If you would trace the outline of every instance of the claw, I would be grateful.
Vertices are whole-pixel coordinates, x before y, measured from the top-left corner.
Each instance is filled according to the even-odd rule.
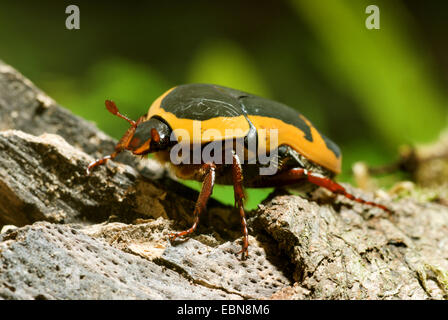
[[[86,170],[87,175],[90,176],[91,172],[92,172],[91,170],[95,167],[99,165],[105,164],[109,159],[112,159],[112,155],[110,155],[103,158],[99,159],[98,159],[94,161],[89,164]]]
[[[246,248],[243,247],[240,251],[235,254],[237,255],[241,254],[242,260],[246,260],[244,259],[248,258],[249,254],[248,256],[248,250],[247,246]]]
[[[170,241],[174,241],[175,239],[179,237],[179,234],[177,233],[172,233],[168,234],[168,236]]]

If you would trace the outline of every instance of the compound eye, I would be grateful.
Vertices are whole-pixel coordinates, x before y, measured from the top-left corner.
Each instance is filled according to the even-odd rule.
[[[141,144],[141,140],[139,138],[135,137],[133,137],[130,142],[129,144],[129,148],[130,146],[132,150],[133,148],[134,150],[138,148]]]
[[[151,138],[154,142],[159,143],[160,141],[160,136],[158,132],[155,128],[152,128],[150,132],[151,134]]]

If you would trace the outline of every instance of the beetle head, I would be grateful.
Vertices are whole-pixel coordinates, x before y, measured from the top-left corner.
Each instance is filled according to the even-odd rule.
[[[168,146],[171,131],[166,123],[154,118],[145,121],[145,116],[140,117],[137,121],[132,120],[120,113],[117,107],[113,101],[107,100],[106,99],[105,104],[109,112],[129,122],[131,126],[122,137],[115,147],[115,151],[110,155],[90,163],[87,169],[87,174],[89,174],[94,167],[104,164],[110,159],[115,158],[121,151],[128,150],[137,155],[143,155],[164,149]]]
[[[167,124],[160,120],[156,118],[152,118],[145,121],[137,122],[137,126],[133,132],[133,134],[128,143],[126,149],[131,151],[134,155],[144,155],[153,152],[159,151],[164,149],[168,146],[170,142],[169,140],[171,131]]]

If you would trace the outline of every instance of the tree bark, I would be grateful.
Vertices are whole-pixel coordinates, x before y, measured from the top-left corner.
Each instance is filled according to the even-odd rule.
[[[440,203],[421,201],[412,197],[394,197],[383,192],[382,201],[395,211],[392,215],[351,201],[340,196],[330,199],[315,192],[313,200],[277,190],[255,210],[247,213],[250,237],[249,258],[245,261],[235,254],[242,247],[238,213],[232,208],[212,200],[195,233],[184,241],[168,242],[168,234],[189,227],[198,193],[173,179],[164,168],[151,159],[140,160],[126,153],[86,176],[86,165],[94,159],[111,153],[116,142],[91,123],[73,114],[59,105],[10,66],[0,62],[0,229],[0,298],[9,299],[327,299],[445,299],[448,294],[448,208]],[[346,185],[355,195],[372,200],[374,195]]]

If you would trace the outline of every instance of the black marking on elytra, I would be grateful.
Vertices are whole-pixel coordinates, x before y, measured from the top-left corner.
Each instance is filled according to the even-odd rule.
[[[292,125],[301,130],[304,134],[305,139],[306,139],[312,143],[313,139],[310,126],[304,121],[303,116],[297,111],[285,105],[278,102],[262,98],[257,96],[252,95],[248,95],[241,98],[246,108],[248,115],[256,115],[271,118],[277,119],[281,120],[286,123]]]
[[[313,138],[310,127],[303,116],[298,111],[278,102],[263,98],[241,91],[221,86],[209,84],[185,84],[175,88],[161,101],[161,108],[168,112],[173,113],[177,118],[203,121],[219,117],[237,117],[243,115],[248,120],[248,115],[255,115],[270,118],[278,119],[297,128],[303,132],[304,138],[313,143]],[[323,135],[321,135],[325,142],[327,147],[338,157],[340,157],[340,151],[336,144]],[[249,120],[249,125],[252,130],[253,125]]]
[[[321,136],[325,143],[328,149],[332,151],[336,157],[337,158],[339,158],[341,156],[341,152],[339,148],[335,143],[325,136],[326,135],[321,134]]]
[[[203,121],[219,117],[237,117],[243,115],[240,105],[238,100],[224,91],[218,90],[211,85],[203,84],[189,84],[185,85],[181,85],[173,89],[161,102],[161,108],[168,112],[173,113],[177,118]]]
[[[229,88],[217,86],[213,86],[221,91],[226,93],[239,100],[243,114],[250,115],[257,115],[281,120],[286,123],[292,125],[301,130],[304,134],[305,139],[306,139],[312,143],[313,139],[309,125],[305,122],[302,115],[297,111],[285,105],[275,101],[263,98],[241,91]]]

